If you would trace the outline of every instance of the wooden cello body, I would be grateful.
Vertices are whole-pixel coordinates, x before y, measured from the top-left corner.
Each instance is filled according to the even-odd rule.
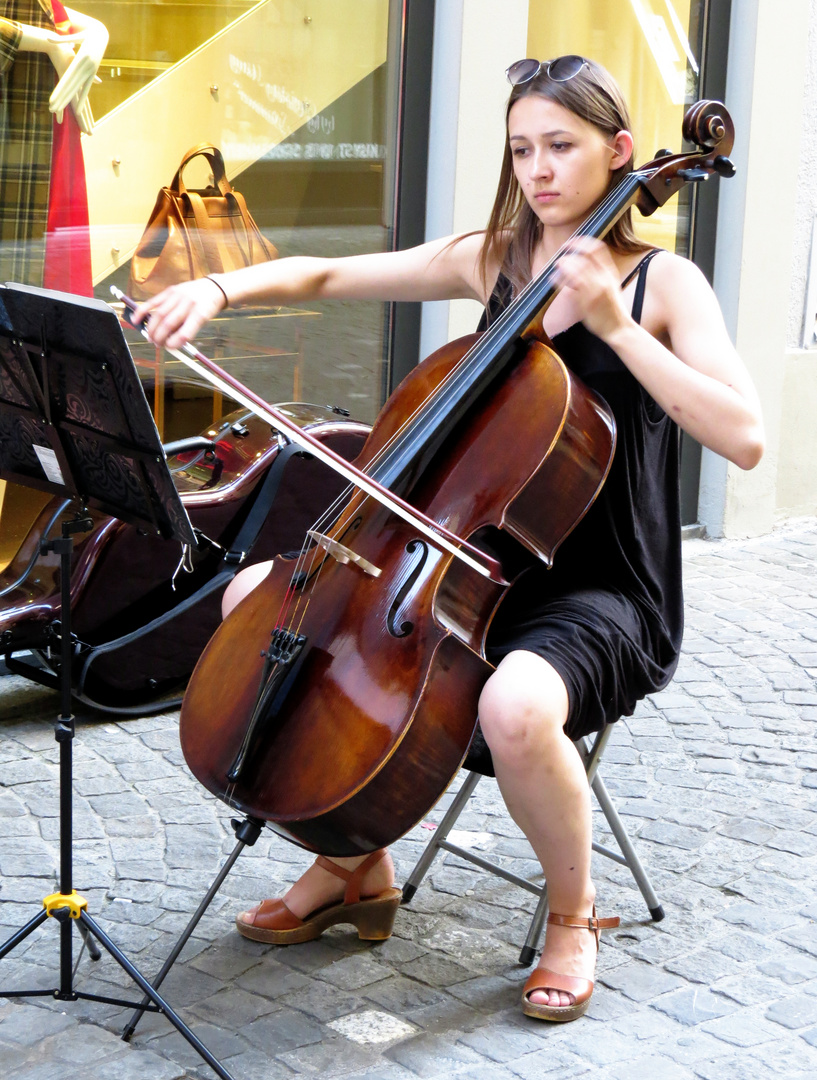
[[[382,847],[409,829],[441,795],[460,766],[476,724],[478,695],[492,668],[482,657],[484,635],[507,584],[488,580],[416,535],[409,526],[370,499],[354,499],[332,534],[380,573],[376,576],[356,563],[322,556],[320,568],[297,589],[299,602],[291,629],[307,638],[294,676],[255,734],[239,779],[232,785],[225,780],[246,733],[247,723],[228,723],[224,717],[250,717],[264,666],[273,614],[283,609],[293,570],[288,560],[276,560],[269,576],[230,614],[201,657],[183,704],[181,728],[182,750],[192,771],[209,790],[242,811],[265,819],[298,843],[328,855],[352,855]],[[448,452],[440,452],[412,493],[412,503],[462,536],[481,535],[487,545],[501,525],[512,534],[529,535],[548,501],[560,508],[537,545],[548,559],[602,485],[612,454],[614,427],[605,406],[575,381],[547,347],[537,343],[526,348],[524,357],[484,408],[471,415]],[[463,343],[452,343],[414,371],[399,390],[400,409],[384,409],[357,464],[365,465],[391,437],[400,413],[413,407],[462,355]],[[503,498],[511,478],[517,500]]]
[[[428,359],[405,380],[387,402],[355,464],[440,526],[485,552],[489,569],[480,571],[434,543],[369,495],[355,494],[330,525],[310,532],[314,544],[302,560],[276,560],[269,575],[227,618],[202,655],[187,691],[181,714],[181,745],[191,771],[209,790],[235,808],[266,821],[289,839],[328,856],[352,856],[385,846],[411,828],[442,794],[464,758],[475,726],[479,694],[492,669],[483,656],[489,625],[523,554],[549,563],[560,543],[592,504],[610,467],[615,441],[614,423],[606,404],[571,375],[550,347],[541,340],[541,313],[555,292],[553,268],[548,267],[486,334],[450,344]],[[698,103],[696,128],[684,128],[708,149],[703,155],[676,155],[621,183],[588,222],[584,235],[603,235],[626,207],[640,200],[653,209],[685,181],[675,176],[691,162],[724,172],[731,136],[716,103]]]

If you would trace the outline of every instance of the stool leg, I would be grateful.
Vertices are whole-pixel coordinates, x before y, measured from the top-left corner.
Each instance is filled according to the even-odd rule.
[[[547,884],[545,883],[542,887],[539,901],[530,925],[527,937],[520,953],[519,964],[525,966],[530,966],[534,961],[545,918],[548,910]]]
[[[480,779],[480,773],[470,772],[464,781],[460,789],[426,847],[403,887],[402,903],[407,903],[412,899],[438,852],[441,841],[445,840],[448,834],[454,825]]]
[[[592,783],[592,788],[600,807],[606,818],[620,849],[649,909],[653,921],[659,922],[665,917],[665,913],[655,893],[615,807],[608,794],[602,778],[596,773]]]

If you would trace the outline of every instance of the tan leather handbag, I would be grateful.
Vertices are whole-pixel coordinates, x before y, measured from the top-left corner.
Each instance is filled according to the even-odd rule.
[[[130,296],[137,300],[147,299],[171,284],[216,273],[220,273],[277,258],[277,250],[260,232],[248,210],[243,196],[231,186],[227,179],[223,157],[219,149],[206,142],[187,150],[170,186],[161,189],[147,226],[132,259],[128,289]],[[181,176],[186,165],[199,154],[207,158],[213,174],[213,186],[200,190],[187,190]]]

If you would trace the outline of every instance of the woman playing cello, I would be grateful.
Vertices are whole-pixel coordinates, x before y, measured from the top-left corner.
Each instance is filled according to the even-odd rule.
[[[581,1015],[589,1004],[600,928],[618,921],[595,919],[595,889],[590,876],[591,808],[584,767],[571,741],[633,712],[638,699],[667,685],[676,667],[682,637],[682,609],[677,427],[745,470],[756,466],[763,452],[763,430],[757,394],[729,339],[717,302],[702,274],[688,260],[643,244],[634,235],[628,211],[602,240],[572,240],[558,262],[560,290],[544,315],[544,327],[565,365],[607,401],[616,420],[618,441],[612,469],[597,501],[559,550],[552,570],[537,564],[512,586],[489,630],[487,657],[496,666],[480,697],[479,720],[508,809],[531,843],[544,870],[551,911],[541,963],[526,984],[522,1006],[528,1015],[565,1022]],[[488,325],[564,246],[607,193],[632,169],[633,145],[626,105],[612,77],[595,62],[567,55],[546,63],[526,59],[511,66],[505,154],[494,208],[486,231],[427,243],[410,250],[333,259],[289,258],[172,287],[137,309],[136,322],[149,316],[149,333],[155,344],[179,348],[224,307],[260,301],[284,306],[325,297],[411,301],[471,298],[487,305],[482,325]],[[238,930],[248,938],[285,944],[317,937],[328,924],[350,921],[364,937],[388,937],[399,900],[389,855],[378,852],[360,859],[319,859],[280,900],[268,900],[237,917]],[[227,612],[268,573],[269,563],[239,573],[224,594]]]

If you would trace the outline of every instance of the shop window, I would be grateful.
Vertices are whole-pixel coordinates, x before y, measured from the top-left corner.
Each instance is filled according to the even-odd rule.
[[[683,150],[681,131],[683,114],[702,95],[722,99],[724,91],[730,0],[712,6],[705,0],[573,0],[569,5],[552,0],[531,0],[529,7],[528,55],[543,58],[569,53],[583,54],[603,64],[619,83],[630,108],[636,147],[635,166],[651,161],[659,149]],[[647,242],[693,259],[710,276],[714,255],[714,232],[717,203],[717,182],[710,181],[701,193],[696,185],[686,185],[676,197],[645,219],[636,209],[632,216],[635,232]],[[681,509],[683,525],[693,528],[697,525],[701,446],[684,433],[681,443]],[[707,227],[695,229],[700,219]]]
[[[573,52],[590,57],[605,66],[619,83],[630,108],[636,145],[636,166],[650,160],[659,149],[681,150],[681,123],[685,110],[698,98],[700,77],[698,31],[704,0],[574,0],[569,4],[531,1],[529,8],[528,55],[545,58]],[[632,215],[637,233],[649,243],[683,254],[689,253],[690,219],[689,191],[682,191],[681,197],[673,199],[647,219],[636,212]]]
[[[17,50],[7,25],[3,44],[8,54],[0,88],[3,147],[0,151],[0,279],[94,294],[109,302],[111,284],[128,291],[132,259],[161,188],[171,182],[185,152],[197,143],[211,143],[221,151],[229,181],[242,195],[262,234],[284,255],[340,255],[387,250],[393,242],[400,28],[404,5],[389,0],[219,0],[72,0],[72,7],[107,27],[109,38],[89,100],[94,122],[93,133],[80,136],[85,170],[77,156],[59,182],[52,168],[52,119],[47,102],[55,80],[54,66],[45,54]],[[364,421],[375,419],[387,381],[389,312],[384,304],[332,302],[289,309],[259,307],[215,319],[199,337],[200,348],[257,393],[272,401],[307,400],[337,405]],[[133,334],[129,337],[163,437],[170,439],[200,431],[226,406],[177,362]],[[71,188],[81,169],[87,186],[89,227],[62,227],[62,251],[56,258],[45,242],[46,221],[58,184]],[[14,125],[14,72],[26,64],[35,66],[39,87],[36,99],[17,100],[18,107],[39,119],[35,137]],[[10,19],[40,27],[52,27],[60,6],[47,0],[13,0],[0,9]],[[187,188],[205,189],[213,182],[206,159],[196,158],[183,173]],[[53,276],[73,258],[83,230],[90,266],[69,280]],[[32,136],[41,143],[34,184],[18,182],[19,162],[28,160]]]

